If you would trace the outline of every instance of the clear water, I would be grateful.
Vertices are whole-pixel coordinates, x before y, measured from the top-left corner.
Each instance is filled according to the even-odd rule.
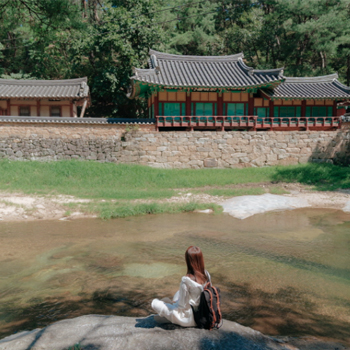
[[[224,317],[269,334],[301,336],[306,335],[329,338],[350,342],[350,215],[339,211],[305,209],[291,211],[267,213],[240,220],[224,215],[186,214],[145,216],[106,221],[94,219],[69,221],[53,221],[0,223],[0,338],[21,330],[42,327],[60,319],[93,313],[133,316],[145,316],[151,313],[150,302],[155,297],[172,296],[177,290],[181,276],[186,273],[184,253],[189,245],[199,245],[203,250],[207,269],[211,273],[213,282],[222,289],[222,305]]]

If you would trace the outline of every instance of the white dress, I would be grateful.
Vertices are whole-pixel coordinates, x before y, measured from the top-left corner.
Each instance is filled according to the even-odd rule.
[[[153,300],[151,305],[153,309],[159,316],[164,317],[173,323],[185,327],[195,327],[196,325],[191,305],[196,310],[199,304],[201,294],[207,282],[202,285],[192,280],[191,278],[184,276],[181,281],[179,291],[174,295],[173,300],[174,303],[169,303],[165,302],[166,298],[162,300],[156,299]],[[211,281],[209,272],[205,271],[208,281]]]

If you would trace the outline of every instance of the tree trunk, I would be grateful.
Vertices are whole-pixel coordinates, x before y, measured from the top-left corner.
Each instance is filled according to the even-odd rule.
[[[86,8],[87,6],[86,0],[81,0],[82,14],[82,18],[86,18],[87,16]]]
[[[322,62],[322,67],[321,65],[322,69],[322,71],[325,67],[325,58],[321,50],[320,53],[320,54]]]
[[[348,55],[347,58],[347,86],[349,86],[350,84],[350,55]]]

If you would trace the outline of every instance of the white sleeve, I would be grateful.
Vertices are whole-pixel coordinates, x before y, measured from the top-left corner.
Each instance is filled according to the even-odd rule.
[[[180,286],[177,303],[179,308],[180,308],[184,309],[188,307],[189,303],[189,295],[188,291],[187,286],[183,280],[180,285]]]
[[[179,292],[181,291],[178,290],[173,297],[172,301],[175,302],[177,302],[179,299]]]

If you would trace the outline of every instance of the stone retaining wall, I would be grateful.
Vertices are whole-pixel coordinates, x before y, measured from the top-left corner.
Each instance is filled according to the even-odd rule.
[[[154,125],[136,125],[114,124],[58,124],[24,123],[0,123],[0,158],[7,158],[13,160],[40,160],[44,161],[70,159],[81,159],[117,162],[120,157],[121,143],[124,138],[124,134],[137,130],[141,134],[145,132],[154,132],[155,128]]]
[[[310,161],[319,162],[331,162],[335,156],[346,153],[350,155],[349,145],[350,135],[349,130],[339,130],[326,132],[306,131],[280,132],[241,132],[237,131],[229,132],[170,132],[143,134],[136,133],[127,135],[126,142],[122,142],[122,147],[118,161],[124,163],[136,163],[167,168],[192,168],[215,167],[224,168],[275,165],[285,165],[303,163]]]
[[[40,160],[83,159],[125,163],[142,164],[155,167],[172,168],[192,168],[215,167],[225,168],[305,163],[309,161],[322,162],[326,161],[331,162],[336,156],[350,156],[350,135],[348,127],[334,131],[304,131],[276,132],[272,131],[246,132],[233,131],[227,132],[204,131],[184,132],[175,131],[165,132],[154,132],[154,125],[142,125],[132,126],[109,124],[94,125],[88,124],[78,124],[0,123],[0,158],[6,158],[14,160]]]

